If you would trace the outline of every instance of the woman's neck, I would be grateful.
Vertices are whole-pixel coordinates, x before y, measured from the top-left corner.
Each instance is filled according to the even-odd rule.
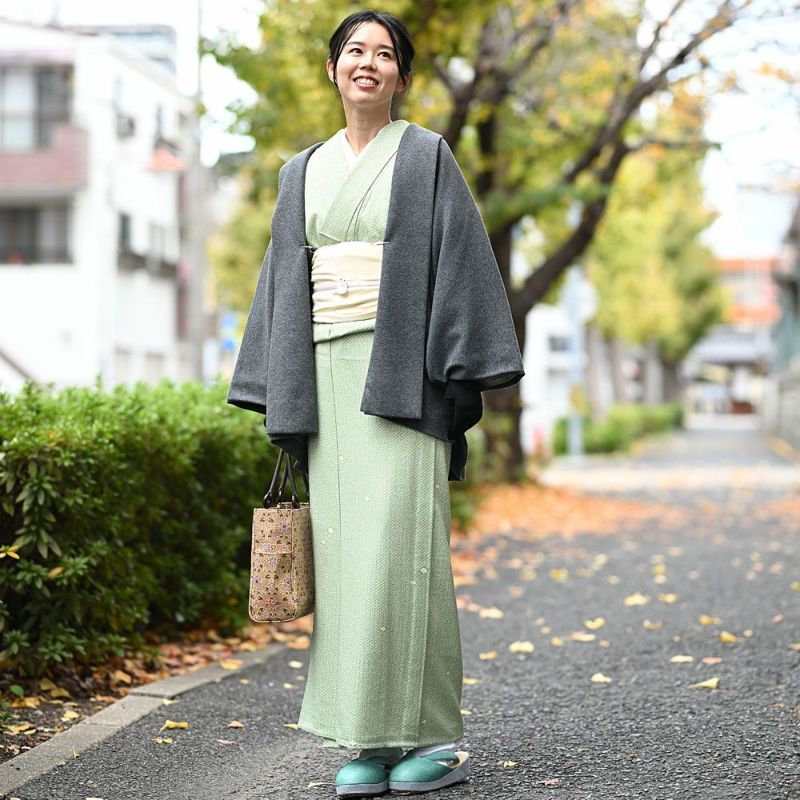
[[[356,109],[345,109],[346,123],[346,137],[354,154],[358,155],[381,130],[392,121],[389,113],[379,115],[358,113]]]

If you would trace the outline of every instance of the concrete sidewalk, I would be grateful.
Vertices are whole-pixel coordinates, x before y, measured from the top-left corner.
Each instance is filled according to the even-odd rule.
[[[584,489],[667,504],[682,511],[681,523],[628,527],[611,535],[593,534],[591,518],[580,535],[531,541],[523,529],[481,539],[477,547],[497,553],[474,584],[459,587],[465,678],[462,705],[466,731],[461,747],[470,751],[474,769],[470,781],[433,794],[453,798],[591,800],[622,798],[722,800],[800,800],[800,512],[800,470],[777,454],[757,432],[691,431],[659,439],[631,459],[597,459],[572,468]],[[324,749],[317,738],[289,726],[298,719],[307,653],[276,647],[266,660],[173,695],[175,702],[165,706],[158,684],[151,684],[126,723],[76,757],[65,751],[65,763],[27,781],[19,765],[44,747],[57,747],[59,737],[0,767],[7,796],[28,800],[231,800],[333,798],[335,772],[353,752]],[[657,470],[665,481],[619,486],[639,469]],[[741,470],[736,485],[716,479],[727,468]],[[187,729],[160,730],[167,719],[188,722]],[[509,650],[513,642],[531,642],[532,652]],[[690,687],[717,678],[717,688]],[[730,644],[720,640],[723,631],[736,637]],[[170,736],[173,744],[157,744],[154,739]]]

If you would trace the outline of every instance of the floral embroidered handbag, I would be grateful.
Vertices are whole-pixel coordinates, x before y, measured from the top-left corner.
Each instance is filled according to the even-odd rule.
[[[309,502],[299,502],[290,456],[280,449],[272,481],[264,498],[264,508],[254,508],[253,514],[249,600],[249,616],[255,622],[275,622],[295,620],[314,611],[314,576],[310,510]],[[291,482],[292,498],[290,502],[282,502],[287,479]],[[284,471],[279,487],[275,489],[283,463]]]

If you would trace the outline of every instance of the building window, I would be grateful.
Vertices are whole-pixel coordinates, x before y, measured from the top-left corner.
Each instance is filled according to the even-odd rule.
[[[0,149],[22,151],[51,146],[54,127],[59,124],[68,121],[70,116],[72,71],[66,66],[17,67],[0,67]]]
[[[36,207],[0,207],[0,263],[11,264],[61,263],[70,262],[69,243],[69,207],[65,204]]]
[[[551,352],[566,352],[569,347],[569,342],[567,337],[556,335],[551,335],[549,338],[549,348]]]

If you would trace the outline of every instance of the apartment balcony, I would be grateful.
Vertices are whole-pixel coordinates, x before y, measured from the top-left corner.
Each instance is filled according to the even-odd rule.
[[[68,123],[61,123],[54,126],[50,145],[44,148],[17,150],[0,150],[0,191],[4,196],[23,197],[62,196],[83,188],[87,184],[88,135],[86,131]]]
[[[177,279],[178,269],[178,263],[149,254],[140,254],[126,248],[121,248],[118,252],[118,269],[122,272],[130,273],[135,271],[144,270],[152,275],[164,278]]]

